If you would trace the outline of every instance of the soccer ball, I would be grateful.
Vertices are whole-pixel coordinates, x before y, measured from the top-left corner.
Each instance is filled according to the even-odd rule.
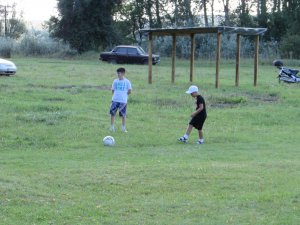
[[[106,136],[105,138],[104,136],[103,142],[104,146],[113,146],[115,143],[115,141],[113,137],[111,136]]]

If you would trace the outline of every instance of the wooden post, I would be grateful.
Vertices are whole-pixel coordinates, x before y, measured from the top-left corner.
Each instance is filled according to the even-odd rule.
[[[152,59],[153,45],[153,41],[152,34],[150,31],[149,36],[148,51],[149,56],[148,57],[148,65],[149,69],[148,74],[148,83],[151,84],[152,84]]]
[[[220,63],[221,47],[221,34],[219,31],[217,34],[217,43],[216,58],[216,76],[215,87],[218,88],[219,86],[219,77]]]
[[[195,51],[195,34],[191,34],[191,49],[190,64],[190,82],[193,82],[194,67]]]
[[[171,37],[173,38],[172,45],[172,77],[171,79],[173,84],[175,81],[175,71],[176,55],[176,36],[175,34]]]
[[[236,71],[235,82],[235,86],[239,86],[239,73],[240,57],[240,34],[237,34],[236,43],[237,47],[236,52]]]
[[[254,86],[258,85],[257,84],[257,80],[258,64],[259,48],[259,36],[258,34],[255,38],[255,50],[254,65]]]

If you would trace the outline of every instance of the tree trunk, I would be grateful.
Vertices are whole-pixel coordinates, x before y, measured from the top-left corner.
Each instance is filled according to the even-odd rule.
[[[214,23],[214,0],[211,0],[211,5],[210,3],[211,7],[211,18],[212,16],[211,21],[211,25],[214,26],[215,26]]]
[[[160,7],[159,0],[155,0],[156,12],[156,21],[157,19],[156,26],[158,28],[162,28],[162,24],[160,16]]]
[[[151,0],[147,0],[146,5],[145,3],[146,11],[147,15],[149,19],[149,22],[150,28],[153,28],[153,21],[151,9],[152,7],[152,2]]]
[[[225,26],[229,26],[230,25],[230,21],[229,8],[229,0],[222,0],[223,4],[224,11],[224,15],[225,19],[224,24]]]
[[[209,26],[208,22],[207,7],[207,0],[202,0],[202,2],[204,14],[205,27],[208,27]]]

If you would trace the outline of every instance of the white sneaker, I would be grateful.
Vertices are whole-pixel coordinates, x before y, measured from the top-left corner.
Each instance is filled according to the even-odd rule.
[[[187,139],[183,136],[177,139],[177,140],[183,143],[186,143],[187,141]]]
[[[124,128],[122,128],[122,132],[127,133],[128,131]]]
[[[115,128],[113,127],[111,127],[110,130],[111,132],[115,132]]]
[[[198,140],[197,143],[197,144],[202,145],[200,144],[204,144],[204,141],[202,141]]]

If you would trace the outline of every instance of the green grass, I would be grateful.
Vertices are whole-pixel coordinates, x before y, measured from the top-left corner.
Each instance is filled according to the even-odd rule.
[[[241,64],[240,87],[234,87],[235,63],[228,61],[222,62],[220,74],[220,88],[215,90],[215,62],[199,61],[195,63],[194,84],[198,85],[207,102],[208,116],[204,129],[205,145],[196,145],[197,132],[193,131],[188,144],[177,143],[176,139],[183,134],[194,106],[193,99],[184,92],[189,86],[189,62],[177,59],[175,84],[171,84],[171,68],[169,59],[163,59],[160,65],[153,67],[153,84],[147,84],[148,78],[147,66],[126,65],[127,75],[134,88],[128,104],[127,134],[120,132],[121,120],[116,118],[117,133],[109,133],[110,119],[108,114],[111,98],[110,86],[115,76],[115,71],[118,66],[99,62],[96,55],[95,60],[85,59],[65,60],[30,58],[13,58],[18,67],[17,76],[0,77],[0,224],[10,225],[39,224],[167,224],[300,224],[300,157],[299,153],[300,101],[300,88],[298,84],[279,84],[276,78],[277,72],[272,66],[265,63],[259,67],[258,86],[253,87],[253,68],[252,61],[243,60]],[[117,144],[113,147],[103,147],[102,140],[105,135],[114,135]]]

